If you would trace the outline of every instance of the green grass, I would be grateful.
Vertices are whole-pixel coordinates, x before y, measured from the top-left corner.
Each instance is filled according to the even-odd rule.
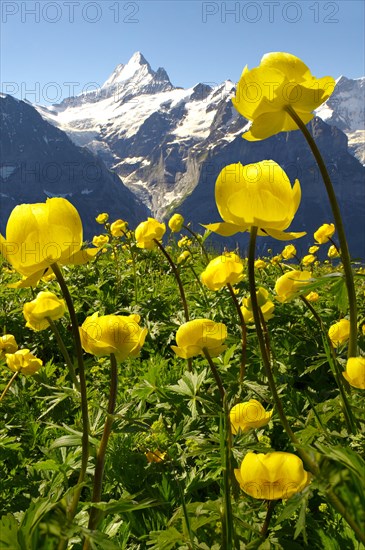
[[[317,321],[299,298],[285,304],[275,302],[275,315],[268,323],[274,375],[286,415],[300,444],[320,465],[321,479],[315,479],[302,493],[275,505],[266,540],[260,534],[267,512],[267,503],[244,494],[229,470],[230,500],[227,508],[227,467],[237,468],[248,451],[267,452],[275,450],[298,453],[286,435],[276,411],[267,427],[234,436],[231,451],[217,387],[204,357],[193,358],[191,371],[171,350],[177,329],[185,320],[177,285],[169,265],[159,250],[145,251],[132,246],[136,270],[134,274],[130,247],[122,247],[124,240],[115,240],[120,271],[119,280],[110,247],[89,265],[64,268],[64,275],[74,301],[79,324],[97,310],[100,315],[138,313],[149,332],[139,357],[119,364],[117,408],[107,452],[102,498],[103,519],[97,531],[90,534],[91,548],[100,549],[158,550],[187,549],[217,550],[221,548],[256,549],[363,549],[349,526],[325,498],[324,481],[332,487],[359,526],[365,521],[364,464],[364,392],[344,384],[344,391],[357,428],[352,433],[345,418],[340,394],[323,341],[323,334]],[[81,419],[80,396],[73,385],[51,329],[37,332],[26,329],[21,307],[36,294],[30,289],[13,290],[6,285],[19,277],[3,265],[1,273],[0,331],[14,335],[20,347],[29,349],[44,361],[44,366],[34,377],[19,376],[0,404],[0,550],[57,550],[61,535],[69,537],[69,549],[80,550],[87,528],[96,452],[105,420],[109,388],[110,358],[98,358],[85,354],[91,437],[89,465],[76,517],[70,524],[66,519],[66,499],[77,481],[81,460]],[[202,287],[198,279],[206,264],[199,246],[191,244],[191,258],[179,267],[187,298],[191,319],[202,317],[225,323],[228,329],[227,349],[215,362],[227,394],[227,406],[255,397],[269,410],[274,406],[263,367],[254,326],[248,326],[246,377],[239,385],[241,334],[238,316],[227,288],[214,292]],[[321,297],[313,306],[326,329],[348,312],[341,268],[325,262],[315,264],[313,287]],[[355,274],[359,318],[358,347],[365,353],[364,273]],[[268,259],[267,269],[257,271],[257,284],[266,288],[274,298],[274,286],[284,264],[274,265]],[[56,323],[71,356],[76,358],[68,315]],[[4,389],[12,374],[2,359],[0,375],[0,393]],[[336,368],[345,370],[346,344],[336,351]],[[149,463],[144,453],[157,450],[166,453],[162,461]],[[36,290],[47,289],[61,295],[56,281],[41,282]],[[239,299],[249,295],[247,276],[237,286]],[[175,262],[181,251],[172,238],[170,253]],[[228,543],[227,528],[232,530]]]

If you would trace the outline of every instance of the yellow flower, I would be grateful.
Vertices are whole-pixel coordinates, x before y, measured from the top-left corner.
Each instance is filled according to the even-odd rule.
[[[264,319],[266,321],[270,320],[274,315],[273,312],[275,308],[275,306],[273,302],[272,301],[268,301],[267,303],[260,308]],[[241,306],[241,310],[246,324],[254,324],[254,320],[253,311],[245,306]]]
[[[137,247],[142,248],[148,249],[152,249],[157,246],[155,240],[160,241],[162,238],[166,230],[165,224],[159,222],[155,219],[149,217],[148,220],[139,224],[135,231],[135,236],[137,243]]]
[[[209,263],[206,268],[201,274],[201,279],[204,285],[208,287],[211,290],[215,291],[220,289],[229,283],[229,284],[234,285],[243,279],[243,263],[237,254],[231,252],[217,257],[211,261]]]
[[[108,221],[109,217],[110,216],[106,213],[100,213],[95,219],[98,224],[104,224]]]
[[[266,266],[267,265],[265,261],[261,259],[257,259],[254,263],[254,267],[257,269],[264,269]]]
[[[176,334],[176,338],[177,346],[171,346],[172,350],[180,357],[186,359],[200,355],[204,355],[203,348],[207,348],[209,353],[214,358],[227,348],[223,343],[227,336],[227,327],[222,323],[217,323],[208,319],[201,318],[187,322],[180,326]]]
[[[347,360],[346,371],[342,373],[345,378],[349,383],[353,387],[361,389],[365,389],[365,357],[352,357]]]
[[[329,248],[328,253],[328,257],[331,258],[336,258],[340,256],[340,254],[336,246],[332,245]]]
[[[158,463],[163,461],[166,455],[166,452],[162,452],[158,450],[154,450],[156,451],[149,451],[145,453],[148,463]]]
[[[279,264],[282,258],[281,255],[276,255],[271,258],[271,263],[272,265],[276,265]]]
[[[254,498],[268,500],[287,499],[297,493],[302,491],[310,482],[310,473],[304,470],[303,464],[300,458],[293,454],[285,452],[260,453],[248,452],[244,458],[239,471],[235,470],[236,476],[243,491]]]
[[[286,246],[285,247],[281,253],[281,256],[286,260],[292,259],[297,253],[296,249],[294,245],[291,244]]]
[[[118,219],[111,224],[110,228],[111,234],[115,237],[119,237],[124,236],[125,233],[127,229],[128,223],[122,219]]]
[[[0,249],[2,254],[18,273],[23,274],[23,280],[10,286],[24,287],[29,286],[35,286],[43,275],[45,270],[56,262],[62,264],[77,264],[86,263],[98,251],[90,250],[81,250],[83,235],[81,219],[76,209],[70,202],[63,198],[51,198],[44,203],[30,204],[22,204],[15,207],[11,213],[7,223],[6,232],[6,239],[0,235]]]
[[[177,213],[170,218],[168,225],[172,232],[179,232],[184,224],[184,220],[183,216]]]
[[[42,367],[43,363],[41,359],[37,358],[27,349],[22,349],[17,351],[14,353],[7,353],[6,358],[7,364],[11,371],[16,372],[20,372],[26,375],[33,375]]]
[[[312,291],[307,295],[305,296],[306,300],[308,300],[310,302],[314,302],[319,300],[319,294],[317,292],[313,291]]]
[[[314,254],[319,250],[319,246],[313,245],[315,246],[311,246],[308,251],[310,254]]]
[[[56,279],[56,277],[54,273],[52,272],[42,277],[42,280],[46,282],[47,283],[52,281]]]
[[[177,263],[180,264],[186,261],[191,255],[190,251],[186,250],[179,255],[177,259]]]
[[[205,225],[206,228],[223,236],[230,236],[238,232],[249,231],[254,225],[259,228],[259,235],[269,236],[281,240],[289,240],[303,236],[306,233],[287,233],[283,231],[289,227],[299,206],[301,197],[301,188],[297,179],[292,187],[287,175],[277,163],[271,160],[265,160],[260,162],[243,166],[241,163],[232,164],[223,168],[216,181],[215,192],[215,198],[218,210],[224,222]]]
[[[277,279],[275,286],[275,291],[277,295],[276,299],[281,302],[285,302],[289,301],[298,295],[298,294],[303,293],[303,288],[311,282],[311,273],[307,271],[292,270],[294,271],[289,271]]]
[[[272,52],[263,56],[259,66],[250,71],[246,65],[237,86],[236,95],[232,100],[234,106],[240,114],[252,123],[249,129],[243,136],[247,141],[255,141],[265,139],[280,132],[286,131],[297,130],[298,127],[286,110],[290,106],[306,125],[313,117],[313,111],[329,98],[334,89],[335,82],[332,77],[315,78],[311,73],[308,67],[298,58],[292,54],[281,52]]]
[[[335,227],[333,223],[329,224],[325,223],[326,224],[321,225],[314,234],[314,238],[319,244],[323,244],[327,242],[333,235],[335,231]]]
[[[109,242],[109,237],[106,235],[105,235],[101,234],[103,235],[98,235],[93,237],[92,242],[93,245],[98,248],[102,248],[106,244]]]
[[[269,293],[265,288],[259,287],[256,293],[258,304],[260,308],[265,321],[269,320],[274,316],[273,313],[275,307],[274,303],[270,300]],[[254,323],[254,318],[252,310],[252,306],[251,297],[243,298],[243,305],[241,309],[244,319],[247,324]]]
[[[54,293],[47,291],[43,291],[38,293],[37,297],[32,301],[24,304],[23,309],[23,314],[27,322],[26,326],[36,331],[45,329],[50,326],[47,317],[54,321],[62,317],[66,310],[66,306],[64,300],[59,299]]]
[[[313,263],[316,259],[316,257],[312,254],[308,254],[303,257],[301,263],[305,266],[307,266]]]
[[[270,421],[273,411],[267,412],[265,410],[261,403],[254,399],[250,399],[248,402],[236,404],[230,411],[229,416],[233,434],[237,433],[240,428],[243,433],[247,432],[252,428],[259,428],[266,425]]]
[[[350,331],[350,321],[347,319],[341,319],[340,321],[335,323],[329,328],[328,335],[334,347],[336,347],[345,343],[349,339]]]
[[[177,243],[177,244],[179,248],[183,248],[185,246],[189,247],[192,243],[192,242],[187,236],[183,236]]]
[[[133,357],[137,356],[144,343],[147,332],[146,328],[143,329],[139,326],[140,316],[135,314],[127,316],[113,315],[98,316],[98,312],[94,314],[86,319],[80,328],[80,334],[82,346],[85,351],[96,356],[104,356],[113,353],[118,360],[123,360],[129,356]]]
[[[6,334],[0,337],[0,358],[4,356],[7,353],[13,354],[17,351],[18,347],[17,343],[14,336],[10,334]]]

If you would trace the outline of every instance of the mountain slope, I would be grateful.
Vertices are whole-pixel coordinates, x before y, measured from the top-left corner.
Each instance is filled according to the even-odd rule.
[[[65,133],[46,122],[30,104],[5,95],[0,95],[0,113],[2,129],[0,144],[0,201],[1,231],[4,232],[6,220],[16,204],[22,203],[44,201],[47,197],[62,196],[70,200],[78,209],[84,224],[85,235],[90,238],[96,231],[101,231],[94,219],[97,214],[103,211],[109,212],[113,217],[124,218],[134,225],[147,216],[147,210],[123,184],[118,177],[110,172],[101,161],[92,154],[88,149],[75,146]]]
[[[49,108],[37,107],[42,116],[65,131],[75,143],[86,146],[101,158],[150,209],[155,216],[164,217],[192,191],[198,182],[200,166],[212,149],[220,148],[239,136],[247,122],[233,109],[230,99],[234,92],[233,82],[227,81],[214,88],[201,83],[189,89],[176,88],[172,85],[164,69],[153,70],[141,53],[136,52],[126,65],[119,64],[100,89],[71,98]],[[317,112],[330,124],[338,126],[349,135],[351,147],[350,151],[361,159],[364,154],[363,143],[364,120],[360,105],[365,79],[351,80],[341,77],[337,82],[334,94]]]
[[[222,167],[229,164],[239,162],[247,164],[267,159],[275,160],[287,173],[292,183],[296,178],[300,181],[302,192],[301,204],[290,229],[294,231],[306,231],[308,235],[294,242],[300,254],[305,254],[307,249],[313,243],[313,233],[322,223],[334,221],[322,178],[312,154],[301,133],[295,132],[282,133],[263,141],[249,142],[238,136],[231,142],[213,149],[200,168],[198,183],[189,197],[184,201],[179,210],[186,218],[203,224],[221,221],[215,202],[214,193],[215,181]],[[337,128],[326,124],[316,116],[308,126],[325,160],[340,206],[349,242],[350,253],[355,258],[365,258],[365,234],[364,230],[365,208],[365,171],[363,165],[348,152],[346,135]],[[247,246],[247,235],[238,234],[228,239],[223,239],[212,234],[207,242],[218,242],[223,246]],[[262,252],[266,252],[269,246],[275,251],[281,251],[283,243],[259,237],[259,245]],[[200,228],[195,224],[195,230]]]

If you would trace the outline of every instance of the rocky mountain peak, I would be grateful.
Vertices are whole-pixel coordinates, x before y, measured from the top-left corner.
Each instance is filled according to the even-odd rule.
[[[149,64],[140,51],[136,51],[132,56],[126,64],[118,64],[112,73],[102,86],[102,90],[116,84],[124,82],[135,76],[137,72],[142,72],[145,74],[155,75],[151,68]]]

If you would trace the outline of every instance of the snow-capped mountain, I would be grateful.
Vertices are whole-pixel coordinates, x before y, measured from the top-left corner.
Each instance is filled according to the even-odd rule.
[[[76,144],[86,146],[103,160],[109,168],[118,174],[122,180],[151,210],[154,215],[162,217],[192,191],[197,183],[203,161],[211,149],[233,141],[242,131],[247,122],[234,110],[230,100],[234,91],[234,84],[229,80],[215,87],[200,83],[189,89],[174,87],[164,69],[153,70],[141,53],[137,51],[125,65],[119,64],[102,86],[97,90],[66,99],[61,103],[50,108],[38,106],[39,112],[45,119],[66,132]],[[318,116],[347,133],[352,147],[351,152],[362,160],[363,151],[364,117],[361,95],[364,89],[364,79],[352,80],[341,77],[331,98],[317,112]]]
[[[101,157],[108,167],[117,173],[126,185],[146,203],[155,215],[161,216],[177,201],[181,199],[193,189],[197,178],[197,167],[209,148],[219,140],[228,141],[233,131],[233,137],[246,124],[232,108],[230,100],[234,87],[233,83],[228,81],[215,88],[202,84],[186,89],[173,86],[163,68],[153,71],[140,52],[134,54],[126,65],[119,65],[99,90],[69,98],[51,108],[37,107],[44,118],[67,133],[76,144],[86,146]]]
[[[234,92],[234,85],[230,80],[214,87],[200,83],[188,89],[172,86],[165,69],[153,70],[141,53],[135,53],[126,65],[120,64],[98,90],[65,99],[62,103],[49,107],[35,106],[43,119],[67,134],[80,151],[91,151],[149,208],[153,216],[162,219],[178,208],[199,231],[199,223],[208,223],[220,220],[214,200],[214,186],[216,178],[223,166],[236,162],[248,163],[270,158],[282,165],[292,180],[299,177],[303,193],[302,205],[296,217],[294,230],[305,230],[309,235],[298,243],[304,249],[312,240],[312,233],[320,223],[333,221],[317,166],[300,132],[282,133],[261,142],[247,142],[240,137],[247,122],[232,106],[231,98]],[[365,211],[364,166],[354,157],[363,154],[362,137],[364,130],[364,119],[360,97],[364,90],[364,79],[351,80],[341,77],[331,98],[317,112],[326,122],[316,116],[308,127],[315,137],[325,159],[334,182],[350,239],[350,252],[355,257],[365,257],[363,222]],[[357,153],[354,147],[350,155],[348,144],[354,142],[355,137],[359,140]],[[5,177],[12,168],[9,163],[2,167]],[[275,243],[263,243],[274,248]],[[236,245],[232,240],[227,246]]]
[[[86,148],[81,148],[75,145],[64,132],[45,121],[29,103],[18,100],[8,95],[0,94],[0,118],[2,130],[0,142],[0,231],[4,233],[6,221],[11,211],[17,204],[24,203],[43,202],[48,197],[61,196],[68,199],[79,210],[84,226],[85,237],[89,238],[101,230],[95,221],[95,216],[104,211],[110,212],[111,217],[128,219],[133,227],[147,216],[148,211],[122,183],[118,177],[107,169],[103,162],[95,156]]]
[[[349,151],[365,165],[365,77],[354,79],[349,79],[342,76],[336,80],[336,86],[334,91],[330,98],[316,111],[317,115],[328,124],[336,126],[343,131],[348,136]]]

